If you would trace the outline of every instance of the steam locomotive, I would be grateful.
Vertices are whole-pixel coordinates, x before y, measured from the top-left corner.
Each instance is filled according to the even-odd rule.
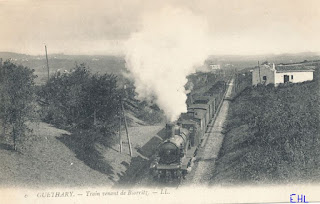
[[[208,96],[197,97],[192,103],[188,105],[187,113],[182,113],[179,118],[175,123],[166,124],[166,138],[158,147],[155,158],[150,166],[150,170],[155,180],[162,180],[169,181],[175,179],[185,178],[186,174],[191,171],[198,148],[204,138],[207,126],[216,113],[218,105],[222,98],[223,92],[217,95],[213,94]],[[224,89],[225,91],[225,83],[224,85]]]

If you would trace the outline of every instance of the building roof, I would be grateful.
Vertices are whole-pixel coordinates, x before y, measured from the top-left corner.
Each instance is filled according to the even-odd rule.
[[[277,65],[276,67],[276,71],[279,72],[302,72],[306,71],[307,72],[314,71],[316,67],[317,66],[305,65],[300,64],[296,64],[294,65]]]
[[[316,67],[316,65],[312,65],[305,63],[296,63],[294,64],[280,64],[276,65],[266,64],[261,65],[260,68],[267,68],[272,70],[275,69],[277,73],[278,72],[311,72],[315,71]],[[257,66],[253,69],[257,69],[260,67],[258,66]]]

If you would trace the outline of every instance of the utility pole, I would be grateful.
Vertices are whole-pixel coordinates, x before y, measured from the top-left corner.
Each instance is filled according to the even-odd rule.
[[[260,66],[259,62],[258,60],[259,73],[259,79],[261,85],[261,79]]]
[[[47,52],[47,47],[45,44],[45,47],[46,59],[47,65],[48,77],[48,82],[50,77],[49,76],[49,66]]]
[[[124,120],[124,121],[126,133],[128,142],[129,148],[130,157],[132,157],[133,153],[132,155],[132,149],[130,137],[128,131],[127,122],[125,114],[125,110],[124,108],[122,96],[120,98],[120,105],[121,111],[120,115],[119,130],[119,135],[120,151],[121,154],[122,150],[122,146],[121,129],[121,121],[123,116]],[[126,89],[126,86],[124,86],[124,89]],[[126,93],[125,90],[124,92]]]
[[[132,150],[131,143],[129,135],[127,126],[127,122],[125,114],[125,110],[123,105],[123,101],[121,100],[122,113],[124,118],[125,126],[126,133],[129,147],[130,157],[132,157]]]
[[[3,84],[5,84],[4,80],[6,79],[5,72],[5,68],[2,67],[2,58],[0,58],[0,80],[3,80]],[[2,136],[5,137],[6,133],[6,127],[5,118],[2,118],[1,123],[2,121]],[[1,100],[4,100],[4,91],[1,90]],[[5,108],[6,103],[4,101],[3,106],[4,104],[4,110],[6,110],[6,106]],[[1,87],[0,88],[4,88],[5,86]]]
[[[122,111],[119,116],[119,141],[120,153],[122,153],[122,145],[121,130],[121,122],[122,118],[121,115]]]

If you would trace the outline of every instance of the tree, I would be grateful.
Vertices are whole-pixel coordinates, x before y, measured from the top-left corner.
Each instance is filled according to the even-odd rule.
[[[13,141],[13,149],[17,151],[17,143],[19,139],[24,136],[27,129],[26,122],[30,117],[35,109],[34,106],[34,87],[35,89],[34,79],[37,77],[33,74],[34,70],[29,69],[28,67],[18,66],[9,61],[5,61],[3,65],[0,65],[0,89],[1,93],[0,114],[5,129],[12,129],[11,134]]]
[[[115,128],[116,121],[115,118],[119,113],[119,92],[117,89],[117,80],[116,76],[109,74],[100,75],[96,74],[91,74],[84,64],[75,66],[77,67],[67,74],[58,75],[51,77],[48,83],[44,85],[39,93],[40,98],[44,103],[43,110],[44,120],[48,122],[64,128],[72,128],[76,127],[85,129],[96,128],[103,132],[112,132]]]
[[[110,130],[115,129],[114,125],[115,125],[114,119],[119,113],[119,92],[117,89],[117,80],[116,76],[107,74],[101,75],[96,74],[91,76],[91,81],[90,86],[88,86],[86,98],[83,105],[86,107],[88,112],[93,116],[92,125],[97,126],[101,128],[101,130],[105,130],[109,129]]]

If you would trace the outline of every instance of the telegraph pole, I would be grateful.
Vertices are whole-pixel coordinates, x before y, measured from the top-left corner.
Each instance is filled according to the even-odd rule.
[[[120,112],[119,119],[119,141],[120,153],[122,153],[122,145],[121,130],[121,121],[122,119],[121,114]]]
[[[127,122],[125,114],[125,110],[123,105],[123,101],[121,100],[122,113],[124,118],[125,128],[128,142],[130,155],[132,158],[132,150],[131,143],[128,131]]]
[[[2,67],[2,58],[0,58],[0,80],[5,80],[6,78],[5,73],[6,75],[5,71],[5,68]],[[5,137],[6,133],[6,126],[5,119],[3,118],[1,119],[2,125],[2,136]],[[1,91],[1,100],[4,100],[4,91]],[[5,101],[4,104],[3,102],[4,106],[6,105]],[[6,110],[6,107],[4,107],[4,110]],[[5,84],[4,81],[3,83]],[[3,86],[2,88],[4,88]]]
[[[122,150],[122,146],[121,129],[121,121],[123,116],[124,120],[124,121],[126,133],[128,142],[129,148],[130,157],[132,157],[133,153],[132,155],[132,150],[131,141],[128,131],[127,122],[126,118],[125,111],[123,103],[123,99],[121,95],[120,98],[120,105],[121,111],[120,116],[119,131],[119,135],[120,151],[121,154]],[[124,90],[125,88],[126,90],[126,86],[124,86]],[[126,93],[125,90],[124,91],[124,93]]]
[[[47,65],[48,77],[48,82],[50,77],[49,76],[49,66],[47,52],[47,46],[45,45],[46,61]]]
[[[259,73],[259,79],[261,85],[261,80],[260,67],[259,61],[258,60]]]

